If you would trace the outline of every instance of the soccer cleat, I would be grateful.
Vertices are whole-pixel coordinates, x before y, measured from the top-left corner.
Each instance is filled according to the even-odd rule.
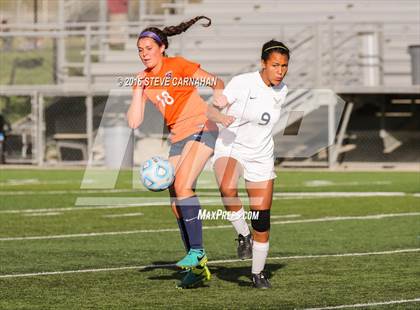
[[[266,289],[271,288],[271,285],[267,278],[264,275],[262,271],[261,273],[257,274],[252,274],[252,279],[253,285],[255,288],[262,289]]]
[[[186,269],[195,267],[199,266],[204,267],[208,260],[206,255],[204,249],[190,249],[186,256],[175,264],[179,268]]]
[[[204,266],[199,266],[189,269],[184,277],[181,281],[177,286],[177,288],[184,289],[191,288],[197,286],[205,281],[209,281],[211,278],[211,274],[206,264],[202,265]]]
[[[251,234],[250,234],[246,236],[239,234],[237,239],[234,239],[238,241],[237,253],[239,258],[243,260],[244,259],[252,258],[252,249]]]

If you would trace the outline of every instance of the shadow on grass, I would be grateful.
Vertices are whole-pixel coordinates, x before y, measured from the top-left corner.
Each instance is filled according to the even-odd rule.
[[[252,286],[251,275],[251,265],[238,267],[233,266],[231,267],[227,267],[219,265],[208,265],[213,277],[216,277],[221,280],[229,282],[238,284],[240,286]],[[148,272],[159,269],[171,271],[171,274],[157,275],[153,275],[148,277],[149,280],[181,280],[186,273],[174,266],[173,262],[163,261],[153,261],[153,266],[139,270],[139,272]],[[268,278],[271,278],[278,270],[286,267],[286,264],[270,263],[265,265],[265,273]]]
[[[184,276],[185,276],[187,271],[177,268],[173,262],[163,261],[155,261],[152,266],[139,270],[139,272],[149,272],[155,270],[167,270],[171,272],[169,274],[159,275],[155,275],[147,277],[149,280],[170,281],[177,280],[177,282],[180,282]],[[209,287],[206,283],[200,283],[191,288],[190,286],[189,290],[194,289]]]
[[[154,265],[143,269],[138,270],[142,273],[145,272],[149,272],[155,270],[161,269],[162,270],[168,270],[172,272],[171,274],[155,276],[149,276],[148,279],[153,280],[170,280],[177,279],[179,280],[183,278],[184,274],[181,270],[176,267],[173,261],[155,261],[151,264]]]
[[[217,265],[209,267],[213,275],[214,275],[221,280],[238,284],[240,286],[252,286],[251,275],[251,266],[232,267],[228,267]],[[285,264],[280,264],[273,263],[265,265],[265,272],[266,276],[270,279],[276,271],[285,267]]]

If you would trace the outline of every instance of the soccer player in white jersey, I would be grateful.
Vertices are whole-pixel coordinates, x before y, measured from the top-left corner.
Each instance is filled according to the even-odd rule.
[[[238,256],[243,259],[252,257],[252,280],[255,288],[270,288],[270,284],[263,272],[269,247],[270,211],[273,193],[273,181],[275,177],[272,130],[280,116],[282,106],[285,101],[288,89],[283,80],[288,70],[289,50],[282,42],[271,40],[263,45],[261,59],[261,70],[236,76],[230,81],[223,92],[224,96],[219,97],[213,104],[220,109],[226,115],[235,117],[235,121],[229,126],[221,129],[217,140],[213,160],[215,172],[224,205],[227,211],[231,211],[229,218],[238,235]],[[244,217],[244,211],[241,201],[238,196],[238,179],[243,176],[252,211],[258,211],[258,219],[250,221],[253,229],[252,236]]]

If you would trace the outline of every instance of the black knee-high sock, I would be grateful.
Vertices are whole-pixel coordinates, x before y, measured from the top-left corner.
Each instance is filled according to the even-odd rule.
[[[183,220],[187,233],[189,244],[192,249],[203,249],[202,234],[202,222],[198,217],[201,207],[197,196],[193,196],[188,198],[182,199],[177,201],[177,205],[181,211]]]
[[[181,218],[177,218],[177,222],[179,227],[182,240],[187,253],[190,249],[190,246],[188,238],[188,236],[185,225],[184,224],[182,216]]]

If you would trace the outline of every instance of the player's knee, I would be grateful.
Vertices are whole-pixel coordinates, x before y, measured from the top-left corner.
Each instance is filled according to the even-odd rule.
[[[265,243],[269,241],[269,231],[261,232],[259,232],[255,230],[253,230],[253,240],[261,243]]]
[[[237,197],[238,193],[237,189],[222,183],[219,188],[221,193],[222,197]]]
[[[171,208],[176,218],[179,219],[182,217],[181,213],[178,209],[176,205],[174,204],[172,205],[171,203]]]
[[[173,185],[173,190],[175,194],[176,197],[186,197],[191,196],[192,191],[193,193],[191,186],[187,186],[181,179],[175,179],[175,181]]]
[[[260,210],[258,211],[253,211],[253,215],[259,214],[257,215],[259,216],[253,216],[251,219],[252,228],[256,231],[259,232],[264,232],[269,231],[270,227],[270,210]]]

